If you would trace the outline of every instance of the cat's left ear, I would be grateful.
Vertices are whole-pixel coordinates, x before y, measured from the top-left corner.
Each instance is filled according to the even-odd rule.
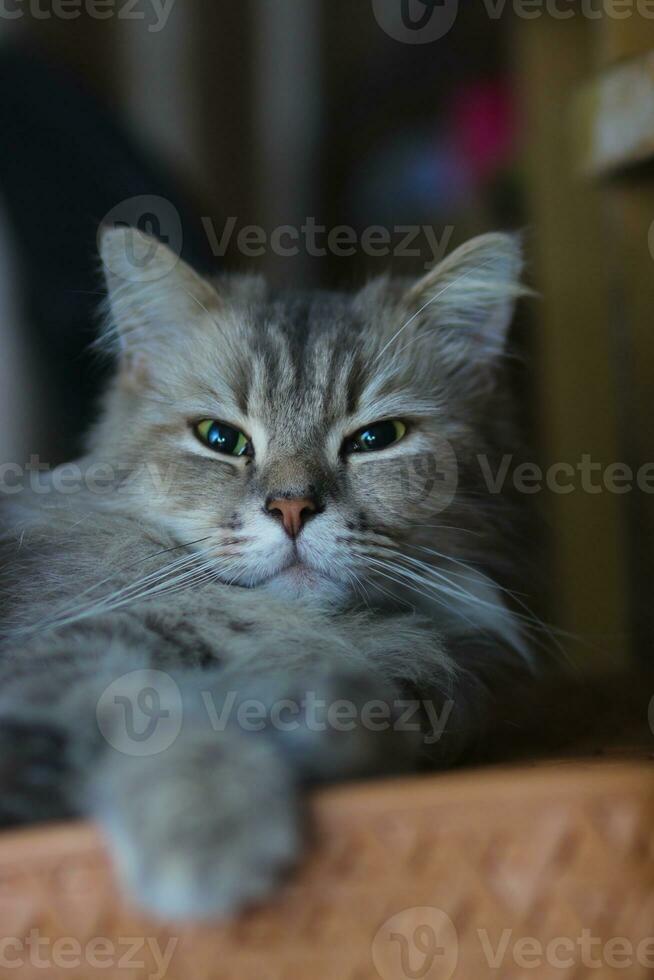
[[[519,282],[523,263],[520,236],[511,234],[493,233],[475,238],[460,247],[415,284],[404,297],[403,306],[407,314],[417,325],[426,324],[443,328],[453,341],[465,342],[466,349],[473,343],[481,357],[488,358],[503,351],[517,298],[529,291]]]
[[[154,352],[173,334],[179,334],[188,323],[221,304],[214,288],[191,268],[173,251],[158,240],[131,227],[102,229],[99,239],[99,249],[107,287],[109,339],[125,354],[139,352]]]

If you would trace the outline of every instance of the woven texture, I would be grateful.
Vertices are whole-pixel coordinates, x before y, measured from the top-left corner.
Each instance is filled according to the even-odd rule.
[[[99,836],[92,827],[76,825],[0,836],[0,977],[129,980],[147,977],[172,980],[401,980],[479,980],[484,977],[523,978],[646,977],[654,964],[654,895],[654,768],[644,762],[566,763],[468,773],[336,788],[318,795],[314,801],[315,842],[298,874],[270,904],[229,923],[194,927],[155,923],[138,914],[118,892]],[[155,951],[169,949],[172,957],[166,971]],[[38,937],[39,967],[30,938]]]

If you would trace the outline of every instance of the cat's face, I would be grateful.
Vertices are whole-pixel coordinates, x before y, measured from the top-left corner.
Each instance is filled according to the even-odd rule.
[[[459,463],[479,446],[479,412],[487,410],[493,359],[502,347],[521,266],[514,238],[488,235],[455,255],[413,288],[381,281],[354,295],[320,294],[272,298],[260,282],[241,280],[210,285],[181,263],[163,277],[140,282],[126,259],[141,245],[151,249],[151,267],[170,268],[170,254],[129,230],[106,233],[102,255],[109,270],[110,317],[121,348],[119,373],[108,400],[106,418],[96,432],[95,452],[116,459],[132,473],[130,503],[202,553],[213,573],[233,584],[331,601],[345,600],[372,579],[384,583],[386,557],[419,529],[447,523],[458,494]]]

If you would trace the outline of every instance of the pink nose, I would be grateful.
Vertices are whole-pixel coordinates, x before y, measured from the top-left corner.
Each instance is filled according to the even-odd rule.
[[[281,520],[287,534],[291,537],[297,537],[306,521],[317,509],[316,503],[309,498],[304,498],[274,499],[266,502],[266,508],[271,515]]]

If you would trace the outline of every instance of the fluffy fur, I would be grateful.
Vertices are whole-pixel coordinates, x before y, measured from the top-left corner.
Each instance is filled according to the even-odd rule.
[[[117,369],[79,469],[85,477],[66,493],[53,473],[37,492],[25,491],[5,509],[5,626],[0,658],[0,821],[6,824],[90,813],[104,822],[126,880],[140,901],[161,914],[201,916],[228,912],[267,893],[302,851],[302,788],[315,781],[415,769],[422,764],[454,762],[483,735],[493,694],[528,667],[522,615],[508,609],[500,583],[510,562],[506,545],[513,512],[505,500],[485,489],[476,459],[513,449],[501,365],[521,269],[519,242],[511,235],[486,235],[461,248],[418,283],[378,280],[357,294],[274,295],[259,279],[204,281],[159,244],[128,228],[105,233],[102,250],[108,285],[106,347],[116,354]],[[139,669],[163,671],[180,693],[180,704],[157,701],[157,709],[181,717],[173,743],[150,755],[117,748],[110,729],[125,724],[124,704],[143,707],[142,690],[129,687]],[[365,424],[393,417],[407,422],[407,437],[382,452],[343,456],[343,440]],[[224,420],[250,435],[253,457],[226,458],[200,444],[192,423],[205,418]],[[311,495],[318,509],[294,541],[265,507],[267,499]],[[219,733],[207,723],[206,705],[225,706],[230,698],[263,704],[267,718],[254,734],[233,716]],[[329,704],[345,700],[357,715],[352,727],[316,729],[308,717],[307,691]],[[361,721],[367,704],[387,704],[392,722],[381,731]],[[98,710],[112,681],[123,677],[122,696],[101,725]],[[399,725],[401,702],[416,700],[423,732]],[[295,726],[274,725],[270,711],[281,702],[293,705]],[[448,721],[438,738],[423,738],[436,716]]]

